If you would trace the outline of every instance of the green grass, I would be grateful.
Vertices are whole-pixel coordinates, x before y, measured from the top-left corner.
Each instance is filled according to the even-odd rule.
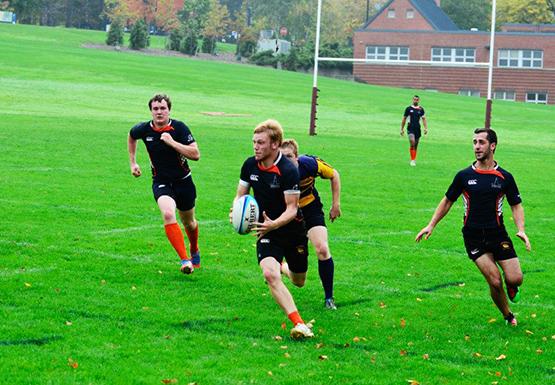
[[[518,328],[507,328],[490,300],[485,281],[464,253],[460,232],[462,209],[459,201],[426,243],[414,244],[415,233],[426,224],[456,171],[472,162],[471,129],[483,124],[484,100],[419,91],[430,125],[430,135],[421,142],[417,168],[409,168],[407,140],[398,136],[402,111],[415,91],[378,87],[320,78],[318,136],[307,136],[311,76],[249,66],[81,48],[83,42],[103,43],[106,33],[0,24],[0,165],[0,321],[0,384],[159,384],[168,379],[181,384],[406,384],[411,378],[422,384],[546,384],[554,381],[553,257],[555,156],[554,107],[495,101],[493,123],[500,137],[497,158],[517,179],[523,199],[533,252],[527,254],[520,242],[515,243],[525,274],[523,298],[514,308],[520,323]],[[336,297],[340,310],[326,313],[312,249],[307,285],[303,289],[290,288],[305,319],[315,319],[317,336],[313,341],[294,343],[280,327],[285,318],[270,296],[257,267],[252,237],[235,235],[226,219],[243,160],[251,154],[252,129],[257,123],[271,117],[280,120],[288,136],[297,138],[303,152],[321,155],[341,172],[343,217],[329,227],[332,252],[336,263]],[[173,116],[189,123],[201,150],[201,161],[191,164],[199,196],[197,207],[204,267],[188,278],[179,274],[177,259],[164,235],[160,216],[151,196],[149,175],[136,179],[130,177],[126,145],[127,132],[135,122],[150,119],[146,101],[156,91],[168,92],[174,101]],[[245,117],[213,117],[200,114],[208,110],[250,115]],[[141,144],[138,157],[143,170],[148,170],[148,158]],[[318,182],[325,204],[330,202],[329,185]],[[510,234],[515,232],[507,205],[505,214]],[[424,289],[455,282],[465,282],[430,291]]]

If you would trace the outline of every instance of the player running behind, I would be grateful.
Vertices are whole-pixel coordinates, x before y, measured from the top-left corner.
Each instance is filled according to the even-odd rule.
[[[328,236],[322,202],[315,187],[315,179],[319,177],[330,180],[332,195],[332,203],[329,213],[331,223],[341,215],[340,202],[340,194],[341,186],[339,173],[327,163],[315,156],[305,155],[298,156],[298,144],[293,138],[283,141],[280,151],[298,167],[300,178],[300,197],[299,204],[304,218],[309,240],[314,246],[318,259],[318,269],[325,296],[324,304],[327,309],[337,310],[333,295],[334,271],[334,263],[328,246]],[[287,267],[285,263],[281,271],[288,273]]]
[[[149,100],[148,104],[153,120],[136,124],[130,131],[128,138],[128,148],[131,172],[133,176],[137,177],[141,176],[141,170],[136,160],[137,140],[141,139],[144,143],[150,158],[153,181],[152,188],[155,199],[162,215],[167,238],[176,251],[181,261],[181,273],[190,274],[200,266],[200,254],[198,246],[198,223],[195,217],[195,207],[196,191],[187,160],[199,160],[200,154],[197,144],[188,127],[181,121],[170,119],[171,101],[167,95],[157,94]],[[190,243],[190,252],[192,259],[187,255],[183,234],[176,217],[176,207]]]
[[[518,322],[510,309],[503,287],[503,282],[498,265],[503,271],[508,298],[513,302],[518,302],[520,295],[519,287],[522,283],[523,275],[513,244],[505,229],[502,212],[502,205],[505,195],[511,207],[513,219],[518,231],[516,235],[524,242],[527,250],[531,249],[529,240],[525,232],[524,213],[519,192],[513,176],[507,171],[501,168],[493,158],[497,145],[497,135],[492,129],[476,129],[474,133],[473,144],[476,161],[469,167],[458,172],[434,213],[428,225],[418,233],[415,240],[428,239],[439,222],[449,211],[454,202],[462,193],[465,212],[462,231],[466,250],[469,257],[476,265],[487,281],[492,299],[509,325],[516,326]]]
[[[407,134],[410,144],[410,159],[411,157],[410,166],[416,166],[417,149],[421,135],[420,119],[422,119],[424,127],[424,134],[426,135],[428,131],[427,121],[425,116],[425,112],[422,106],[419,105],[420,99],[418,95],[414,95],[412,102],[412,104],[405,109],[401,124],[400,136],[404,136],[404,130],[407,117],[409,117],[409,123],[407,129]]]
[[[300,193],[299,188],[299,173],[294,164],[281,154],[279,148],[283,139],[283,129],[276,120],[268,120],[259,124],[254,130],[253,140],[254,156],[247,159],[242,166],[235,200],[248,193],[252,187],[260,212],[260,217],[254,228],[258,236],[257,245],[258,262],[274,299],[295,326],[291,330],[291,337],[295,339],[309,338],[314,336],[310,326],[305,324],[298,311],[291,294],[281,279],[280,264],[284,259],[288,262],[291,273],[291,280],[297,286],[302,287],[305,282],[308,263],[307,240],[303,222],[298,207]]]

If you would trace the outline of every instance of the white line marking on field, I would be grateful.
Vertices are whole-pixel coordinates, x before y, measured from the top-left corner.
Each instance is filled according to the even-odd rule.
[[[0,244],[4,244],[20,246],[21,247],[36,246],[35,244],[28,242],[20,242],[12,240],[6,240],[0,239]]]
[[[159,224],[152,224],[150,225],[136,226],[124,228],[112,228],[114,229],[95,231],[91,232],[91,234],[95,235],[112,234],[130,232],[143,230],[155,228],[159,228],[162,226]]]

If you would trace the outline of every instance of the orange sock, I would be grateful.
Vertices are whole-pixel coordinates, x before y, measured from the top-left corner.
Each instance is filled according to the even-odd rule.
[[[188,230],[186,227],[185,229],[190,245],[190,252],[193,253],[198,251],[198,240],[199,230],[198,221],[195,230]]]
[[[410,148],[410,154],[411,160],[415,160],[416,158],[417,150],[412,148]]]
[[[185,260],[189,259],[186,250],[182,231],[180,227],[176,222],[171,224],[165,224],[165,231],[168,239],[178,254],[181,260]]]
[[[296,325],[300,323],[304,323],[298,311],[295,311],[289,314],[288,313],[288,317],[294,325]]]

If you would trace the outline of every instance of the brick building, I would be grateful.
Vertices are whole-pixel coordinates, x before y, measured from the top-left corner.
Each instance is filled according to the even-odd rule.
[[[368,61],[354,64],[353,73],[356,80],[372,84],[440,91],[463,95],[487,97],[487,67],[476,67],[473,63],[489,63],[490,32],[460,30],[440,8],[440,0],[390,0],[364,27],[355,32],[353,39],[354,57]],[[506,24],[495,34],[493,84],[493,98],[500,99],[555,104],[555,24]],[[429,64],[408,64],[409,60],[429,61]],[[468,63],[467,68],[458,65]]]

